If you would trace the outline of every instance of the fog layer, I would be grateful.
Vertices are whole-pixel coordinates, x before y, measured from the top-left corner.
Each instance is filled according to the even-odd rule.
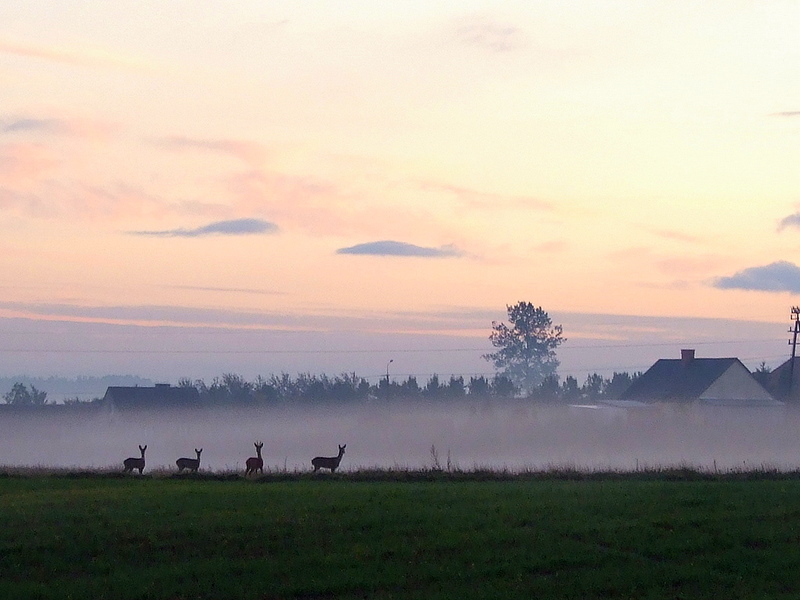
[[[441,467],[474,468],[543,469],[565,467],[630,470],[648,467],[686,465],[705,469],[770,468],[795,469],[800,463],[800,411],[792,408],[748,408],[689,406],[663,406],[625,409],[536,405],[516,401],[507,405],[363,406],[334,409],[226,409],[153,412],[110,412],[98,409],[73,411],[1,411],[0,416],[0,464],[8,466],[121,469],[125,457],[139,457],[138,445],[148,444],[146,471],[160,469],[176,470],[175,462],[178,457],[195,457],[194,449],[203,448],[201,470],[244,470],[245,459],[255,455],[254,441],[263,441],[264,470],[310,470],[313,456],[336,454],[338,444],[348,444],[340,471],[369,467],[417,469],[433,466],[437,457]]]

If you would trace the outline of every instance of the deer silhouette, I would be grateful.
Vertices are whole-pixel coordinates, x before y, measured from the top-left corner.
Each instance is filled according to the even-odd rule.
[[[199,468],[200,464],[200,456],[203,450],[202,448],[200,449],[195,449],[196,457],[195,459],[189,458],[179,458],[176,462],[179,472],[183,472],[184,469],[187,469],[192,472],[196,472]]]
[[[330,469],[333,474],[338,467],[345,452],[346,444],[344,445],[338,445],[339,451],[336,457],[314,457],[311,462],[315,472],[322,468]]]
[[[145,466],[145,452],[147,448],[147,445],[143,446],[139,445],[139,449],[141,453],[141,458],[131,457],[124,460],[124,472],[127,473],[131,472],[135,469],[139,469],[138,470],[141,475]]]
[[[246,476],[253,474],[258,470],[263,474],[263,461],[261,453],[263,446],[263,442],[255,442],[254,445],[256,450],[257,456],[255,457],[249,457],[246,461]]]

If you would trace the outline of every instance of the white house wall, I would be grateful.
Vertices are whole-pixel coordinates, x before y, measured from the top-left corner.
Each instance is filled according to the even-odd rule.
[[[735,361],[715,382],[700,395],[699,400],[743,400],[774,401],[773,397],[755,380],[743,364]]]

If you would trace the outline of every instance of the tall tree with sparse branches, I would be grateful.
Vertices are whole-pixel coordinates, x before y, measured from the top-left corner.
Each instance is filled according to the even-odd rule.
[[[493,321],[490,341],[497,351],[483,356],[486,360],[492,361],[497,371],[508,377],[524,392],[530,394],[546,377],[557,375],[557,369],[560,363],[556,357],[556,348],[566,340],[562,334],[562,325],[553,325],[547,312],[529,302],[521,302],[507,306],[509,324]]]

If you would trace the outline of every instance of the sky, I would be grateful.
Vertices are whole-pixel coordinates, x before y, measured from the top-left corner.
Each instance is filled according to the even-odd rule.
[[[526,300],[544,308],[564,330],[561,375],[645,369],[657,358],[678,357],[680,347],[696,347],[699,356],[738,356],[751,368],[786,360],[790,306],[800,303],[800,43],[800,4],[793,2],[541,2],[420,1],[262,2],[4,0],[0,13],[0,374],[61,375],[134,374],[166,381],[240,374],[357,372],[367,377],[490,374],[488,334],[510,304]]]

